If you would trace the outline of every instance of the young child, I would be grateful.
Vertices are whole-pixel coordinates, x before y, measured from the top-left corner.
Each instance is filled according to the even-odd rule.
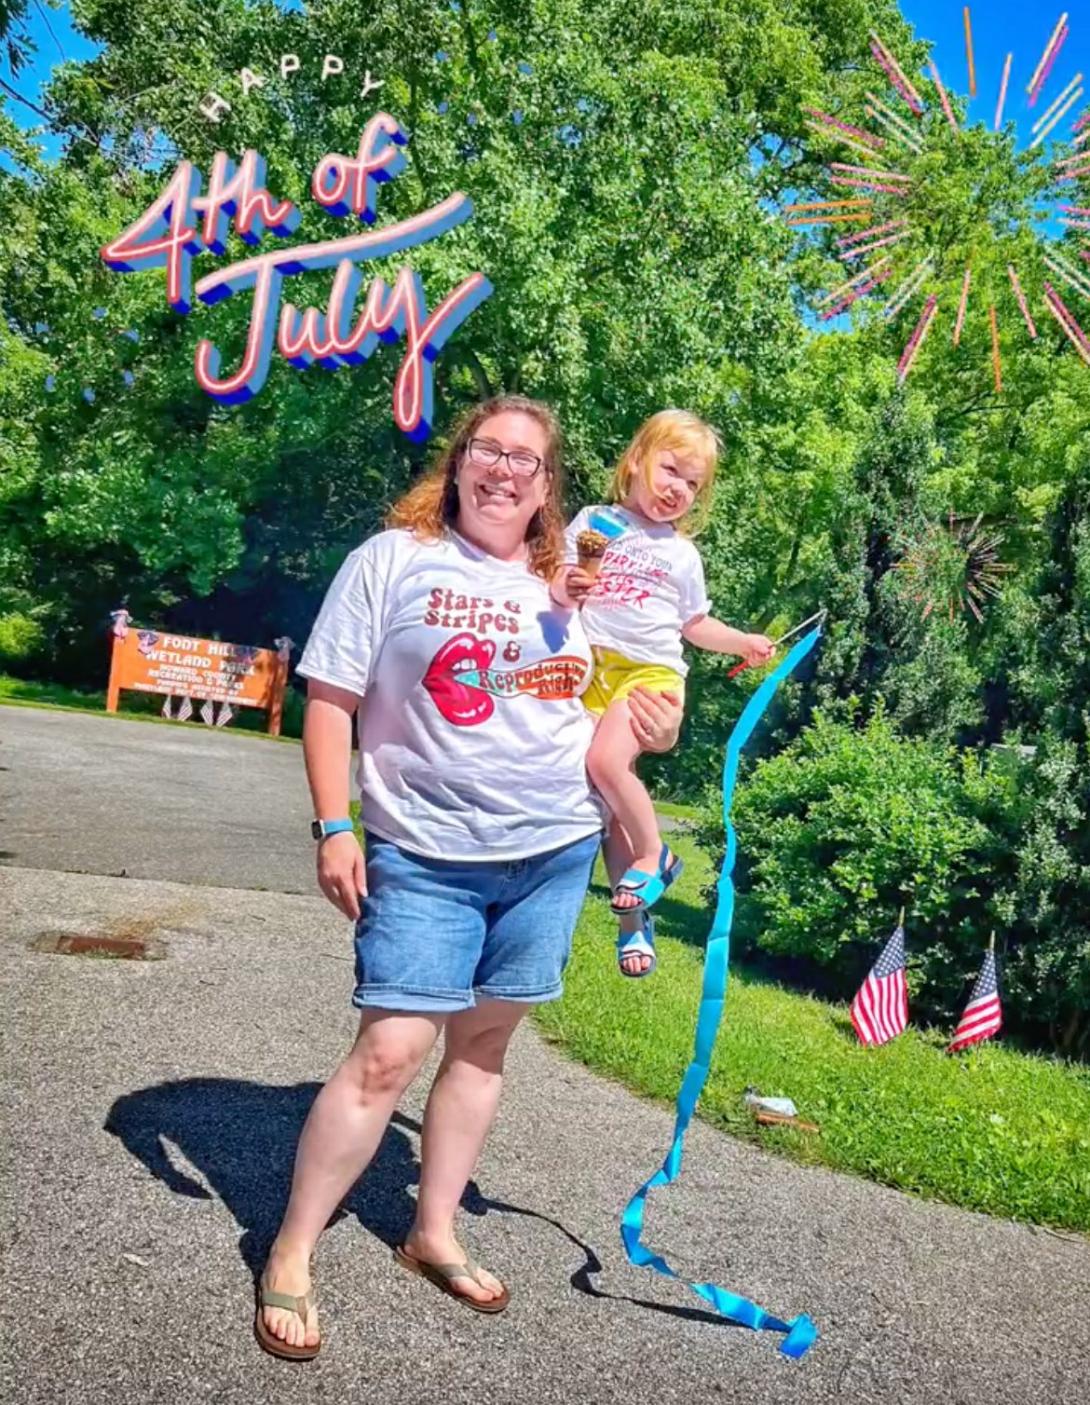
[[[617,960],[624,975],[640,977],[654,969],[653,924],[648,910],[680,872],[681,862],[661,841],[652,801],[633,769],[640,751],[629,724],[627,696],[637,686],[684,695],[683,639],[701,649],[740,656],[752,665],[770,660],[775,646],[765,635],[743,633],[710,616],[701,559],[689,535],[700,527],[710,502],[719,448],[716,432],[693,414],[669,408],[645,421],[622,456],[611,487],[612,506],[583,508],[566,530],[568,564],[552,579],[553,598],[570,609],[579,606],[595,659],[594,677],[582,701],[599,719],[588,757],[588,772],[626,832],[633,855],[632,865],[613,889],[613,912],[638,919],[638,930],[620,933]],[[595,530],[595,520],[608,530]]]

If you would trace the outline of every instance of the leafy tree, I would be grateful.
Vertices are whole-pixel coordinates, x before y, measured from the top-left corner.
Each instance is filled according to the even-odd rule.
[[[1027,959],[1013,975],[1020,1004],[1047,1021],[1055,1043],[1067,1053],[1085,1053],[1090,1042],[1090,787],[1088,764],[1090,735],[1090,462],[1088,458],[1067,484],[1047,522],[1047,550],[1030,587],[1006,600],[1003,623],[1008,651],[996,655],[997,687],[1005,699],[1011,722],[1010,742],[1031,748],[1021,772],[1030,807],[1015,848],[1015,874],[1002,910],[1005,918],[1028,945]]]
[[[0,43],[9,72],[14,76],[23,67],[33,52],[33,43],[26,28],[26,12],[28,8],[28,0],[0,0]],[[5,89],[11,86],[4,82]]]
[[[237,351],[249,316],[241,297],[182,321],[166,311],[156,274],[119,278],[102,268],[97,251],[154,197],[181,152],[206,171],[214,149],[257,148],[267,157],[270,189],[301,204],[309,238],[343,232],[306,197],[307,174],[325,150],[355,151],[363,111],[380,101],[410,129],[409,169],[381,193],[381,218],[403,217],[461,187],[475,200],[475,219],[412,255],[433,301],[472,269],[484,269],[496,288],[441,356],[436,379],[443,424],[469,399],[502,388],[538,394],[558,406],[568,433],[574,500],[594,492],[636,423],[665,403],[683,403],[710,417],[739,445],[767,388],[789,374],[799,355],[786,232],[759,204],[798,176],[780,126],[798,134],[801,118],[792,95],[828,73],[847,86],[869,21],[897,22],[887,2],[742,6],[739,0],[582,7],[569,0],[543,10],[528,3],[324,3],[284,16],[269,3],[81,0],[74,13],[103,53],[58,71],[48,98],[58,124],[74,133],[62,164],[46,167],[24,152],[25,175],[0,177],[0,213],[15,236],[0,258],[0,292],[23,366],[1,405],[20,475],[7,489],[7,539],[58,650],[51,667],[89,668],[70,646],[124,593],[135,613],[194,629],[305,634],[317,595],[344,549],[376,527],[384,507],[428,457],[394,430],[388,405],[395,352],[333,375],[274,365],[266,388],[251,404],[222,410],[194,386],[189,355],[200,332]],[[294,300],[323,305],[328,275],[293,279]],[[198,113],[210,90],[233,104],[218,125]],[[352,80],[320,79],[323,54],[339,53]],[[362,105],[353,96],[367,68],[385,84]],[[236,75],[247,65],[267,80],[243,99]],[[277,62],[282,51],[299,54],[300,72],[281,79]],[[759,482],[760,464],[746,465],[749,485]]]

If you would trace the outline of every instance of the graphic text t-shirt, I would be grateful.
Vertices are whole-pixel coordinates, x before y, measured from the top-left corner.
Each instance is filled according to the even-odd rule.
[[[612,650],[635,662],[662,664],[685,676],[688,670],[682,654],[681,628],[695,618],[710,613],[702,562],[696,547],[669,523],[653,523],[619,506],[603,509],[593,506],[582,509],[566,530],[566,560],[575,563],[577,534],[591,526],[591,514],[603,511],[626,526],[624,533],[609,542],[594,589],[581,611],[583,625],[591,644]]]
[[[299,665],[299,673],[361,694],[359,779],[364,827],[409,850],[429,857],[465,860],[511,859],[541,854],[592,834],[602,826],[602,814],[586,779],[585,760],[594,725],[579,700],[589,681],[592,655],[578,614],[554,605],[546,584],[523,563],[498,561],[452,532],[437,542],[420,541],[406,530],[392,530],[375,535],[348,556],[329,589]]]

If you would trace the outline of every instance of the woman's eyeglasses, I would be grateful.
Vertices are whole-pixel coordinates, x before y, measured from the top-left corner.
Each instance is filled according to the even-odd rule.
[[[468,444],[468,454],[472,461],[482,467],[493,467],[502,459],[506,459],[511,473],[519,478],[532,478],[542,466],[542,459],[527,450],[504,451],[494,442],[486,439],[472,438]]]

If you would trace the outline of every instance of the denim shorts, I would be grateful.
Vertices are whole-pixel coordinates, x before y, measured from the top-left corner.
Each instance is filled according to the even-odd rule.
[[[355,937],[356,988],[352,1000],[355,1007],[448,1014],[475,1006],[476,997],[534,1003],[554,1000],[562,994],[562,974],[570,954],[573,931],[585,897],[601,837],[596,833],[555,850],[522,859],[472,862],[432,859],[412,853],[369,832],[365,837],[368,896],[362,902]]]

